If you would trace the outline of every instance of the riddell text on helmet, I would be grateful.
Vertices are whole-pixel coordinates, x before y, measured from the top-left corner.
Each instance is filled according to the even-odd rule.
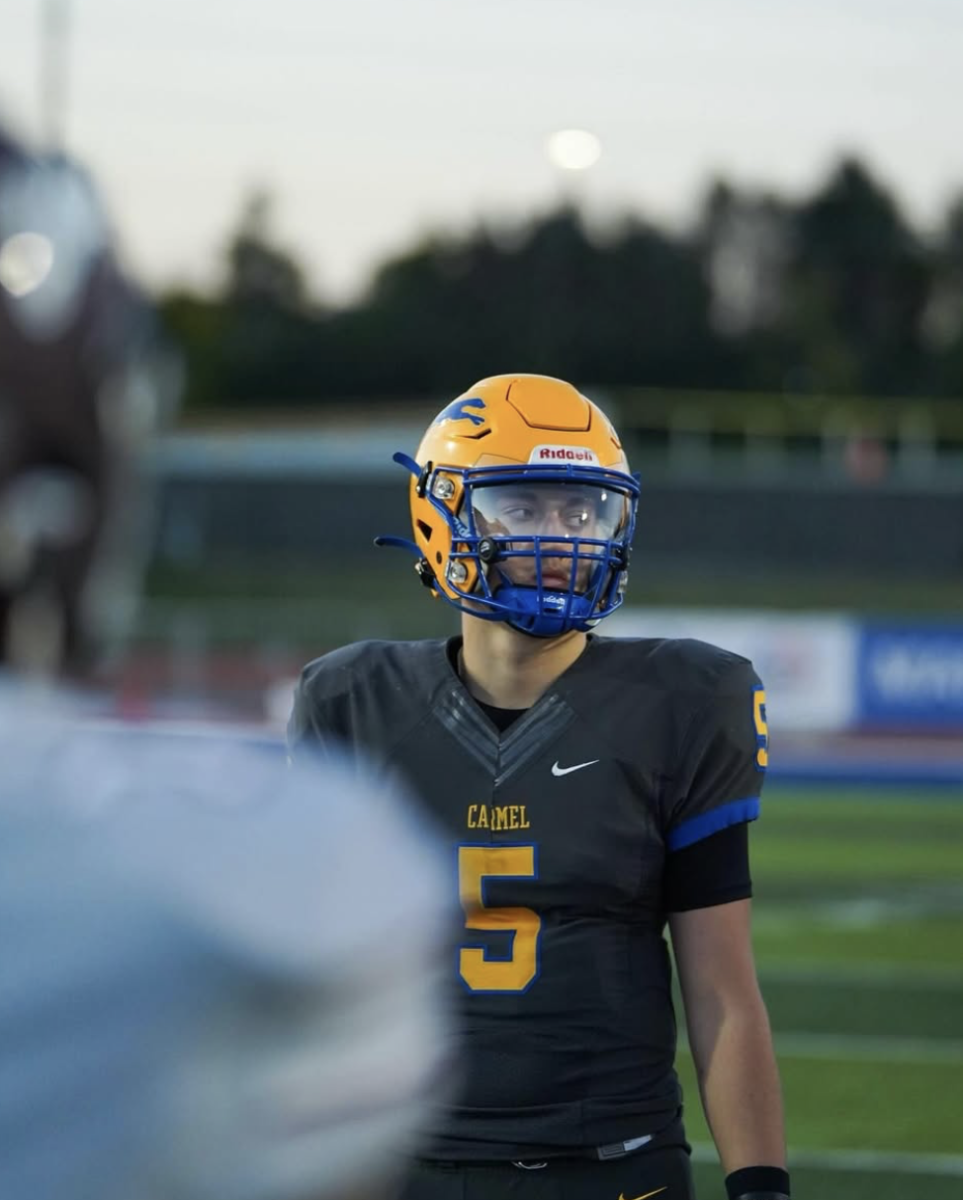
[[[598,459],[594,451],[586,447],[554,445],[538,445],[532,451],[529,462],[566,462],[598,464]]]

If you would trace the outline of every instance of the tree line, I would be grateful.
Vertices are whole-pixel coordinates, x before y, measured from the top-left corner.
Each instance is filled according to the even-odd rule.
[[[927,236],[912,226],[894,193],[856,158],[841,161],[812,194],[795,200],[717,182],[707,193],[691,229],[679,234],[632,215],[600,232],[588,227],[577,209],[566,205],[512,229],[485,224],[459,236],[436,234],[380,266],[360,302],[340,309],[311,300],[298,259],[271,238],[269,196],[251,197],[230,240],[224,288],[210,297],[178,289],[160,298],[163,317],[187,354],[190,408],[314,405],[358,397],[441,397],[486,374],[513,369],[543,372],[594,385],[768,391],[786,394],[963,397],[963,193],[950,207],[939,229]]]

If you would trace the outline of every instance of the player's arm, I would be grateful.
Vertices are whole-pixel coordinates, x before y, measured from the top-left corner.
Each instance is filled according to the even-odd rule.
[[[678,974],[684,1002],[688,1034],[705,1114],[724,1169],[739,1190],[730,1191],[733,1197],[758,1193],[763,1197],[788,1195],[788,1178],[756,1176],[757,1182],[770,1184],[765,1191],[748,1176],[749,1187],[742,1187],[737,1174],[751,1169],[786,1169],[782,1098],[767,1011],[759,989],[752,952],[750,932],[750,901],[746,899],[715,906],[670,914],[669,921]]]
[[[736,659],[720,676],[717,686],[693,714],[680,749],[672,804],[667,816],[664,897],[702,1102],[727,1178],[727,1189],[732,1200],[752,1195],[756,1200],[773,1200],[789,1194],[781,1091],[767,1012],[759,989],[751,946],[748,823],[758,817],[768,751],[764,690],[748,661]]]

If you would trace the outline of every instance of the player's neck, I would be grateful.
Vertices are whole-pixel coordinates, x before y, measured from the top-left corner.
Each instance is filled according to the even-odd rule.
[[[521,709],[531,707],[577,659],[585,648],[588,635],[576,631],[551,639],[532,638],[501,623],[466,617],[462,621],[463,644],[459,662],[459,671],[470,693],[481,702],[500,708]]]

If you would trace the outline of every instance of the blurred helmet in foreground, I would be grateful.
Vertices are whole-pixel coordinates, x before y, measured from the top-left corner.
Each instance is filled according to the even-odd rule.
[[[176,372],[170,353],[162,350],[149,308],[122,275],[115,260],[105,216],[87,176],[67,161],[34,159],[0,131],[0,661],[28,672],[76,671],[129,624],[148,541],[143,501],[134,485],[146,439],[176,396]]]
[[[418,555],[417,573],[432,591],[461,611],[483,619],[500,620],[535,637],[553,637],[572,630],[588,630],[622,603],[639,492],[638,477],[630,473],[618,434],[600,408],[565,381],[538,375],[500,375],[479,381],[439,413],[422,440],[415,459],[399,453],[394,459],[411,470],[410,499],[414,543],[391,537],[380,542],[406,546]]]

